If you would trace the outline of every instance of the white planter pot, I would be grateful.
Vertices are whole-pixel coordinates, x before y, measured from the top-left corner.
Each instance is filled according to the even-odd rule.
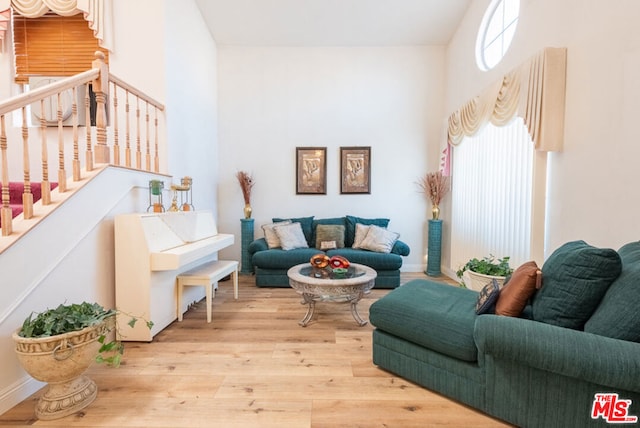
[[[469,270],[465,270],[463,277],[466,287],[472,289],[476,291],[480,291],[483,287],[489,283],[495,278],[499,286],[501,289],[504,284],[506,277],[502,276],[496,276],[486,275],[478,273]]]

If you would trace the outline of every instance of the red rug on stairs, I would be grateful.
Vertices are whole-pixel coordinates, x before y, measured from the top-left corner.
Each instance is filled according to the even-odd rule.
[[[9,182],[9,190],[10,198],[9,205],[12,210],[12,218],[14,218],[23,212],[22,197],[24,190],[24,182]],[[37,202],[41,197],[41,182],[31,182],[31,192],[33,196],[33,203]],[[50,185],[51,191],[57,187],[57,183],[52,182]],[[1,225],[1,219],[0,221],[0,227]]]

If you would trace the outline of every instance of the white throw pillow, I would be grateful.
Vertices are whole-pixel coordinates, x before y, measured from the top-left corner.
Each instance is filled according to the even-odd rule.
[[[390,253],[395,243],[399,238],[399,234],[374,225],[370,225],[366,236],[360,245],[360,248],[376,252],[386,253]]]
[[[264,230],[265,239],[269,248],[270,249],[277,248],[281,246],[280,240],[274,230],[274,226],[289,224],[291,223],[290,219],[285,221],[272,223],[270,224],[266,224],[262,226],[263,232]]]
[[[308,244],[302,230],[301,224],[297,222],[283,225],[278,225],[273,228],[280,241],[281,246],[283,250],[290,250],[298,248],[308,248]]]
[[[369,230],[370,225],[365,225],[360,223],[356,223],[354,241],[352,245],[352,248],[356,249],[361,247],[362,242],[365,238]]]

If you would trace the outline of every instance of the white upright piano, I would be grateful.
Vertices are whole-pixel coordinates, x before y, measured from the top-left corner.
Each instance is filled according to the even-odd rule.
[[[154,336],[177,318],[176,276],[180,273],[206,262],[217,259],[217,251],[234,244],[234,234],[218,234],[214,217],[210,211],[174,212],[117,215],[114,220],[115,238],[115,262],[116,284],[115,297],[119,339],[126,341],[151,341]],[[183,311],[192,303],[205,297],[201,287],[186,287],[183,298],[186,307],[178,309]],[[132,330],[127,324],[132,316],[140,319]],[[150,331],[146,325],[145,320],[153,321],[154,325]]]

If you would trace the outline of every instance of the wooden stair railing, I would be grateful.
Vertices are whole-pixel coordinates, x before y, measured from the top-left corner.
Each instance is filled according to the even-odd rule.
[[[31,175],[34,170],[31,159],[36,143],[32,134],[40,133],[41,203],[46,206],[52,203],[49,176],[49,162],[48,145],[52,135],[46,131],[54,128],[49,126],[45,117],[41,115],[39,127],[29,127],[29,106],[40,102],[40,111],[45,112],[45,103],[51,96],[56,107],[58,155],[57,172],[58,193],[68,192],[66,156],[67,143],[71,142],[73,146],[71,179],[75,182],[83,180],[82,171],[81,151],[84,150],[84,171],[94,171],[96,164],[110,164],[120,166],[122,157],[126,167],[153,172],[160,172],[159,145],[160,135],[159,112],[164,112],[164,105],[110,73],[101,52],[97,52],[90,70],[29,91],[0,103],[0,178],[2,183],[0,216],[2,236],[12,235],[12,211],[9,205],[9,182],[20,174],[9,169],[18,168],[17,161],[10,162],[20,150],[17,140],[22,140],[22,180],[25,188],[22,197],[24,219],[31,219],[34,215],[34,204],[31,189]],[[67,90],[72,92],[71,127],[64,126],[63,95]],[[84,98],[85,124],[79,124],[77,94],[80,87],[84,87]],[[124,156],[121,152],[119,120],[124,117],[126,126]],[[90,91],[89,86],[95,95],[95,123],[92,123]],[[21,118],[21,136],[11,127],[16,117]],[[135,103],[135,123],[131,119],[130,102]],[[84,149],[82,149],[79,129],[84,125]],[[125,111],[121,111],[119,107],[120,95],[125,99]],[[141,123],[141,103],[145,109],[145,127]],[[131,138],[135,131],[135,153],[131,152]],[[150,121],[150,109],[154,114],[153,127]],[[108,125],[109,117],[112,123]]]

